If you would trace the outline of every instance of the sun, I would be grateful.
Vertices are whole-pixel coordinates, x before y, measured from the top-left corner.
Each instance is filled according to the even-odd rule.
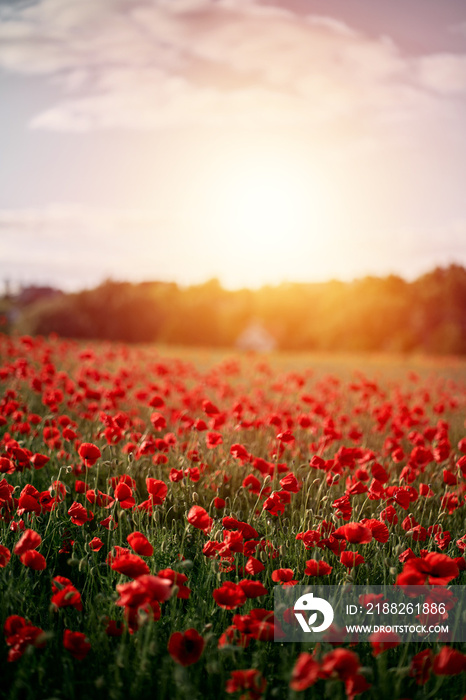
[[[287,144],[271,143],[251,143],[247,149],[242,142],[236,149],[234,141],[218,150],[214,164],[205,166],[191,190],[193,206],[190,211],[190,225],[193,232],[196,228],[202,233],[195,239],[197,244],[196,256],[191,258],[191,264],[210,271],[206,275],[217,278],[228,289],[255,288],[294,280],[303,281],[320,274],[331,254],[331,240],[336,198],[325,167],[317,156]]]
[[[239,245],[252,249],[284,245],[292,238],[296,237],[297,233],[305,225],[305,203],[301,185],[279,172],[272,172],[257,167],[242,174],[240,178],[232,179],[230,188],[225,193],[224,213],[226,227]]]
[[[306,205],[302,183],[288,173],[275,169],[269,169],[264,166],[255,165],[254,167],[245,167],[241,173],[233,173],[226,180],[221,203],[223,210],[224,225],[230,235],[234,236],[238,244],[245,244],[249,246],[278,245],[285,242],[300,228],[304,225]]]
[[[271,280],[281,281],[289,276],[293,258],[299,257],[306,246],[306,241],[316,233],[319,214],[318,186],[310,180],[309,174],[288,167],[280,167],[281,163],[246,161],[233,170],[227,170],[221,180],[215,184],[210,212],[211,224],[215,232],[217,253],[223,256],[224,266],[228,268],[223,277],[231,285],[259,286]]]

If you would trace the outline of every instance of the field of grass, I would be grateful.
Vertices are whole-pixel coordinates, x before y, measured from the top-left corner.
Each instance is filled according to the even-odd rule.
[[[143,698],[197,699],[350,698],[389,700],[432,698],[460,700],[466,696],[466,645],[452,642],[385,644],[383,638],[356,644],[291,644],[278,642],[280,623],[273,614],[273,587],[296,584],[393,584],[414,575],[417,582],[452,587],[466,584],[466,426],[466,362],[460,359],[389,356],[234,355],[215,352],[103,344],[79,344],[58,339],[0,336],[0,625],[0,697],[20,699]]]

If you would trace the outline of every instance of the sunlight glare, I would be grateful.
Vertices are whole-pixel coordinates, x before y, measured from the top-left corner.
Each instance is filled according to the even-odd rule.
[[[266,162],[259,164],[248,164],[231,171],[215,187],[215,205],[211,211],[211,223],[214,227],[217,243],[229,263],[229,274],[222,276],[231,284],[258,286],[273,279],[279,281],[288,277],[297,259],[309,251],[309,242],[317,237],[324,218],[322,202],[318,182],[310,177],[309,170],[300,172],[297,168],[287,168],[285,163],[271,165]]]

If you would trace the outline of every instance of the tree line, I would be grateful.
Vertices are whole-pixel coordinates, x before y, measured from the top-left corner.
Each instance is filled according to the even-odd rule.
[[[437,268],[411,282],[393,275],[384,278],[367,277],[350,282],[333,281],[307,284],[289,283],[253,290],[245,289],[234,291],[225,290],[216,279],[194,286],[182,287],[174,283],[146,282],[137,284],[107,280],[96,288],[37,300],[16,311],[12,328],[19,332],[44,335],[52,333],[79,339],[103,339],[135,343],[160,343],[201,346],[234,347],[241,333],[254,321],[275,339],[277,348],[284,350],[414,352],[419,351],[436,354],[466,354],[466,269],[457,264],[444,268]]]

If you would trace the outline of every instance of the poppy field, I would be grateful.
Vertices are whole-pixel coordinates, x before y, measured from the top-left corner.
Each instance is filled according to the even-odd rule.
[[[423,698],[460,700],[466,696],[466,645],[440,639],[435,643],[406,643],[376,632],[368,642],[302,644],[280,643],[281,623],[274,615],[273,587],[314,584],[429,584],[451,589],[466,584],[466,364],[461,360],[389,361],[333,361],[309,356],[212,355],[108,343],[79,343],[58,338],[0,336],[0,694],[4,698],[127,698],[338,699],[419,700]]]

